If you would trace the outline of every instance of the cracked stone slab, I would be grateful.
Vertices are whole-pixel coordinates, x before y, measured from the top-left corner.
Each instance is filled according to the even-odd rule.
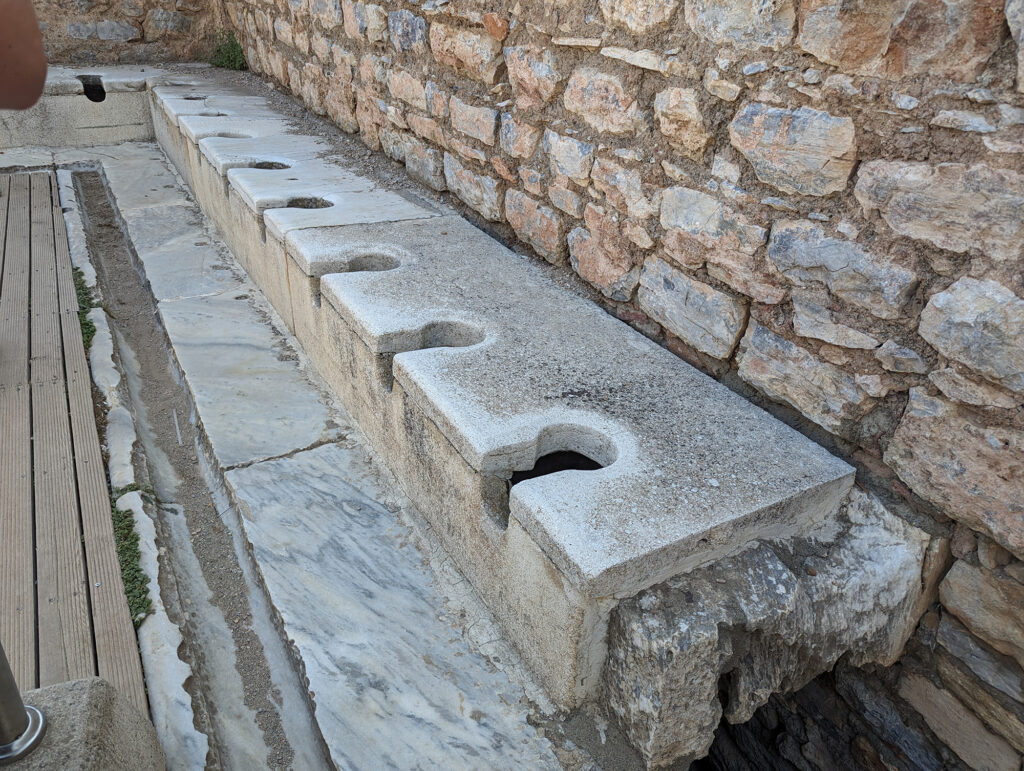
[[[333,150],[332,146],[322,138],[294,135],[251,138],[207,137],[198,142],[198,146],[203,155],[221,176],[225,176],[230,169],[249,166],[254,163],[261,162],[280,163],[291,167],[300,162],[307,161],[330,154]]]
[[[627,594],[732,550],[738,545],[770,534],[792,533],[830,516],[851,484],[853,469],[815,444],[586,301],[551,283],[533,266],[466,222],[454,223],[405,232],[398,269],[330,274],[321,279],[322,294],[373,353],[394,353],[393,376],[473,468],[484,474],[509,475],[513,469],[530,469],[544,448],[581,452],[606,466],[598,471],[568,471],[524,481],[511,489],[511,512],[570,581],[590,596]],[[478,331],[483,342],[466,347],[422,348],[425,328],[458,324]],[[380,243],[395,246],[394,238],[382,237]]]
[[[379,501],[384,495],[360,448],[327,445],[286,458],[258,463],[226,473],[227,482],[243,515],[242,522],[268,592],[299,655],[314,699],[316,717],[338,767],[422,767],[559,768],[548,743],[529,724],[517,690],[464,640],[437,611],[444,604],[406,531]]]
[[[159,302],[159,311],[184,377],[193,395],[207,436],[220,465],[228,468],[263,459],[281,456],[337,438],[339,431],[323,394],[316,390],[301,371],[297,355],[263,311],[254,306],[251,295],[241,284],[238,289],[220,295]]]

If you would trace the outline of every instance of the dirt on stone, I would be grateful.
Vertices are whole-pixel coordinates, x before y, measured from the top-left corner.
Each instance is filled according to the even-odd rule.
[[[295,754],[283,729],[279,706],[282,700],[275,687],[261,641],[254,630],[247,585],[229,531],[218,512],[199,465],[195,429],[189,420],[190,405],[172,370],[164,332],[157,321],[155,303],[139,274],[99,173],[76,173],[76,190],[83,209],[89,249],[112,327],[121,335],[137,357],[143,405],[158,448],[165,454],[179,480],[171,501],[160,499],[167,492],[158,490],[156,524],[159,541],[169,542],[167,523],[159,520],[179,512],[185,517],[193,549],[210,592],[209,600],[222,614],[234,641],[236,666],[244,691],[244,704],[252,711],[267,746],[266,767],[278,769],[291,768]],[[207,665],[202,647],[191,638],[190,599],[184,595],[181,603],[167,602],[169,617],[182,629],[186,650],[178,652],[190,665],[194,676],[188,680],[197,726],[210,740],[207,768],[224,768],[221,749],[210,715],[218,709],[218,694],[207,692],[210,679],[203,674]]]

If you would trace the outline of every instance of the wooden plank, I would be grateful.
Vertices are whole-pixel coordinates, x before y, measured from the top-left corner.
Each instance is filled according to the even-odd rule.
[[[125,596],[116,550],[108,490],[93,409],[90,373],[82,340],[65,223],[60,209],[56,181],[53,180],[53,217],[59,301],[76,475],[81,509],[88,580],[92,611],[98,674],[112,684],[144,714],[149,714],[136,635]]]
[[[30,309],[30,375],[32,412],[39,652],[39,686],[96,675],[79,510],[75,482],[58,299],[50,174],[31,174],[30,178],[31,266]]]
[[[24,691],[38,686],[37,669],[35,591],[29,371],[29,286],[30,264],[29,219],[29,181],[26,174],[5,178],[3,204],[0,208],[4,220],[3,269],[0,279],[0,634],[17,683]]]

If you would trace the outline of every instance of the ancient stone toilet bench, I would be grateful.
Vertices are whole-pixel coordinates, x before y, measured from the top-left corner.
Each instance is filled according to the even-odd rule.
[[[439,537],[550,696],[565,708],[601,699],[648,762],[655,765],[704,754],[722,714],[743,721],[774,692],[797,687],[849,652],[854,662],[894,660],[927,600],[932,551],[927,535],[888,513],[873,497],[853,487],[853,469],[813,442],[546,276],[539,266],[507,249],[460,217],[404,192],[392,192],[349,170],[328,141],[295,133],[264,99],[195,78],[153,78],[147,83],[154,135],[232,249]]]

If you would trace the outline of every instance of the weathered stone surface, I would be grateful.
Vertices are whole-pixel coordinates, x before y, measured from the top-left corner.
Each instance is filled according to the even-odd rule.
[[[453,95],[450,101],[451,126],[457,131],[474,138],[490,146],[494,146],[498,113],[495,109],[488,107],[480,107],[468,104],[457,97]]]
[[[833,116],[826,112],[804,107],[794,110],[774,107],[759,103],[750,103],[741,108],[729,126],[730,140],[752,165],[759,179],[787,193],[821,196],[844,189],[856,159],[856,148],[854,124],[851,118]]]
[[[574,217],[578,218],[583,216],[584,204],[582,197],[577,193],[559,184],[550,185],[547,191],[549,200],[558,208]]]
[[[1004,706],[999,699],[990,694],[970,671],[961,667],[954,658],[945,654],[940,651],[936,657],[938,673],[945,688],[958,698],[971,712],[993,730],[996,735],[1003,738],[1018,751],[1024,751],[1024,723],[1019,716]]]
[[[637,35],[641,35],[669,22],[679,5],[681,0],[600,0],[600,7],[606,23],[610,26],[622,26]]]
[[[974,673],[979,679],[1018,702],[1024,702],[1024,680],[1021,670],[1013,660],[991,650],[975,637],[954,617],[948,614],[943,614],[937,632],[937,642]]]
[[[808,220],[783,220],[776,223],[772,229],[768,252],[770,259],[785,277],[799,287],[825,286],[834,294],[882,319],[896,319],[917,287],[918,279],[914,273],[864,249],[853,242],[828,236],[823,229]]]
[[[875,357],[885,369],[895,372],[921,374],[927,373],[929,368],[927,364],[918,353],[908,348],[901,346],[891,339],[885,342],[875,353]]]
[[[703,80],[704,88],[710,93],[720,99],[731,102],[737,99],[741,91],[740,86],[722,77],[718,70],[713,68],[706,68]]]
[[[666,189],[662,201],[660,221],[664,228],[683,230],[702,246],[708,249],[726,249],[752,255],[765,242],[766,232],[763,228],[750,223],[739,213],[707,194],[685,187],[678,186]]]
[[[1020,766],[1020,757],[1006,742],[988,731],[982,722],[948,691],[938,688],[922,675],[909,673],[900,678],[899,695],[921,714],[928,725],[940,740],[949,747],[971,768],[986,769],[993,771],[1017,771]]]
[[[1020,557],[1024,556],[1024,500],[1020,495],[1019,480],[1024,479],[1024,432],[1008,428],[978,426],[945,399],[928,396],[920,388],[913,388],[903,417],[885,453],[885,460],[914,492],[946,512],[949,516],[989,535],[998,543]]]
[[[583,278],[596,287],[606,296],[613,300],[628,301],[639,282],[640,268],[635,264],[631,248],[621,236],[620,224],[614,214],[595,204],[588,204],[583,216],[588,227],[577,227],[569,234],[568,241],[572,268]]]
[[[929,373],[929,380],[950,400],[975,406],[988,407],[995,407],[1003,409],[1013,409],[1024,400],[1024,397],[1016,397],[1005,391],[985,383],[967,378],[952,368],[945,368]]]
[[[447,189],[445,177],[442,152],[436,148],[428,146],[411,137],[407,137],[405,141],[404,154],[406,169],[409,175],[435,190],[440,191]]]
[[[399,10],[388,13],[387,20],[389,37],[393,47],[399,51],[408,51],[423,52],[426,48],[426,21],[407,10]]]
[[[434,58],[439,62],[486,84],[494,84],[498,69],[503,60],[501,43],[485,33],[435,22],[430,25],[429,39]]]
[[[559,262],[564,258],[566,247],[562,217],[548,207],[541,204],[523,192],[516,190],[509,190],[505,197],[505,215],[509,223],[518,236],[535,248],[539,254],[552,262]]]
[[[770,261],[762,260],[741,251],[728,249],[714,249],[705,255],[708,274],[739,292],[746,295],[759,302],[767,304],[778,304],[786,298],[788,291],[782,286],[783,280],[781,275]]]
[[[24,702],[39,709],[47,718],[46,732],[36,749],[17,763],[17,768],[26,771],[50,771],[54,769],[72,769],[82,771],[162,771],[167,761],[152,723],[109,683],[99,678],[89,678],[52,685],[23,693]]]
[[[419,79],[402,70],[394,69],[388,73],[388,87],[392,96],[403,101],[410,106],[426,111],[427,107],[424,85]]]
[[[996,131],[996,127],[992,125],[979,113],[971,111],[957,110],[942,110],[930,121],[930,125],[940,127],[975,133],[992,133]]]
[[[359,124],[356,118],[355,109],[355,99],[352,81],[351,68],[346,65],[337,66],[329,80],[324,100],[324,104],[327,115],[344,130],[351,133],[359,130]]]
[[[570,137],[560,135],[550,130],[545,130],[543,140],[543,150],[548,156],[551,169],[553,174],[566,176],[581,184],[585,184],[589,176],[594,159],[594,153],[595,149],[593,145]]]
[[[169,34],[187,32],[191,26],[191,17],[178,12],[161,9],[151,9],[147,13],[143,23],[143,30],[146,40],[157,40]]]
[[[741,343],[738,356],[740,377],[774,400],[788,404],[819,425],[834,433],[844,434],[853,422],[863,417],[874,406],[875,401],[855,379],[853,375],[834,365],[819,358],[752,320]]]
[[[313,17],[317,19],[325,29],[330,30],[343,23],[343,14],[340,0],[312,0],[310,4],[310,11]]]
[[[800,5],[799,19],[800,31],[798,42],[801,48],[826,63],[834,65],[845,71],[855,71],[869,64],[884,54],[889,44],[893,25],[907,6],[906,0],[869,0],[853,5],[837,0],[804,0]]]
[[[606,46],[601,48],[600,53],[604,57],[625,62],[635,67],[665,73],[668,69],[668,64],[664,56],[649,49],[634,50],[615,46]]]
[[[487,219],[498,222],[502,217],[501,205],[501,186],[500,181],[486,175],[477,174],[464,167],[455,156],[445,152],[443,160],[444,175],[448,189],[455,193],[460,199]]]
[[[1024,585],[1010,578],[971,565],[961,559],[955,563],[940,586],[940,598],[944,606],[951,612],[975,634],[996,650],[1016,660],[1024,668],[1024,630],[1019,622],[1020,609],[1024,606]]]
[[[1005,7],[1005,15],[1013,39],[1017,47],[1017,91],[1024,93],[1024,0],[1006,0]]]
[[[542,132],[534,126],[520,121],[511,113],[501,113],[499,136],[501,148],[504,152],[516,158],[525,159],[532,156],[539,142]]]
[[[136,26],[127,22],[111,20],[102,20],[96,24],[96,37],[101,40],[119,42],[126,42],[139,39],[141,36],[140,32]],[[188,23],[182,27],[173,29],[173,31],[183,31],[188,29]]]
[[[685,7],[685,18],[691,29],[703,38],[720,45],[730,45],[742,50],[749,50],[765,47],[777,50],[785,45],[792,39],[795,14],[793,0],[775,0],[769,3],[761,3],[750,0],[728,0],[724,2],[712,0],[688,0]]]
[[[612,615],[605,675],[606,698],[617,721],[651,766],[662,766],[678,760],[681,765],[705,753],[723,714],[730,723],[744,722],[774,693],[797,689],[849,651],[854,662],[893,662],[916,623],[928,536],[885,510],[877,500],[855,488],[828,545],[810,538],[810,552],[829,556],[805,558],[782,544],[763,544],[652,588],[621,604]],[[720,673],[729,672],[727,698],[719,698]]]
[[[742,300],[717,290],[688,276],[657,257],[650,257],[645,263],[640,277],[639,304],[644,311],[689,345],[704,353],[724,360],[731,355],[742,332],[747,315],[747,306]]]
[[[510,81],[518,108],[524,110],[542,106],[550,101],[565,75],[559,72],[557,56],[549,49],[540,50],[530,47],[517,46],[504,48],[504,56]]]
[[[328,87],[328,81],[322,67],[311,61],[303,65],[301,81],[301,95],[304,102],[311,111],[319,115],[324,115],[326,111],[325,106],[325,98]]]
[[[897,161],[870,161],[860,167],[854,193],[865,211],[879,210],[888,225],[899,234],[927,241],[939,247],[962,253],[976,247],[997,260],[1019,260],[1024,254],[1024,175],[1004,169],[994,169],[981,164],[946,163],[935,165]]]
[[[605,194],[607,201],[615,208],[626,213],[631,217],[640,220],[650,217],[658,213],[658,205],[644,194],[642,179],[638,170],[626,168],[612,161],[599,158],[595,162],[591,171],[591,180],[595,188]]]
[[[695,90],[672,87],[659,92],[655,98],[654,111],[661,133],[666,136],[673,147],[683,154],[696,160],[701,158],[710,136],[705,129],[703,115],[700,110]]]
[[[349,0],[342,0],[342,8],[345,34],[353,38],[365,38],[370,42],[380,42],[384,40],[387,34],[388,20],[386,11],[379,5],[358,2],[354,3]]]
[[[1024,301],[998,282],[963,277],[945,290],[932,296],[922,313],[918,330],[919,334],[945,356],[966,365],[990,381],[1024,395]]]
[[[626,88],[618,77],[589,67],[580,67],[572,73],[563,96],[563,103],[566,109],[579,115],[586,123],[599,132],[614,134],[633,133],[641,123],[640,111],[634,97]]]
[[[801,4],[799,45],[825,62],[861,74],[897,78],[921,75],[931,75],[963,81],[973,80],[981,71],[1002,40],[1000,0],[956,0],[952,3],[933,0],[873,0],[853,6],[833,0],[813,0]]]
[[[840,347],[859,349],[873,349],[879,347],[879,341],[869,335],[834,321],[832,313],[818,299],[805,293],[793,295],[793,304],[795,313],[793,322],[794,330],[800,336],[821,340]]]

